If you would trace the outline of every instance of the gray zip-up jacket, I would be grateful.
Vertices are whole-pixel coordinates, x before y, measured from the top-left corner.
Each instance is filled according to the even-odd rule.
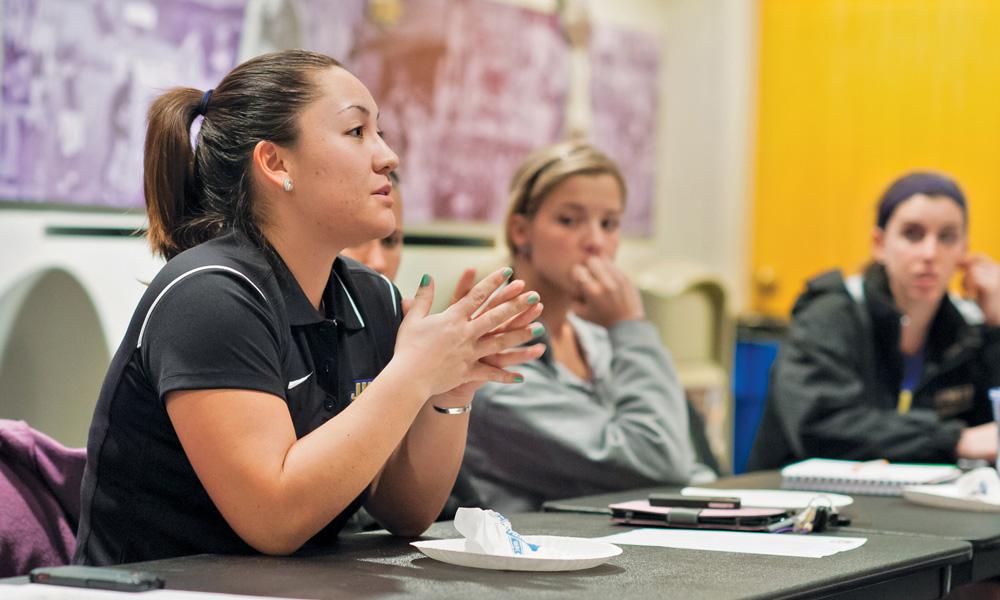
[[[594,378],[586,382],[555,361],[548,351],[542,358],[516,368],[526,379],[521,385],[487,384],[476,393],[461,477],[471,484],[481,506],[504,512],[538,511],[544,501],[662,484],[683,484],[693,480],[700,482],[714,480],[714,472],[697,462],[689,433],[686,400],[671,360],[651,322],[637,320],[623,321],[607,329],[571,315],[570,321]]]

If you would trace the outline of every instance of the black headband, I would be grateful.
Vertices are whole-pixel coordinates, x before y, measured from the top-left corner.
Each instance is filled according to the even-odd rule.
[[[898,206],[916,194],[920,194],[928,196],[943,196],[953,200],[966,214],[966,201],[964,195],[955,181],[943,175],[930,172],[913,172],[895,180],[883,194],[878,206],[877,219],[877,227],[884,229],[893,213]]]
[[[527,206],[530,201],[536,185],[542,174],[547,171],[555,165],[567,159],[574,153],[585,146],[581,145],[575,145],[559,153],[556,157],[552,158],[539,167],[526,183],[523,195],[524,199],[524,204],[523,208],[527,211]]]

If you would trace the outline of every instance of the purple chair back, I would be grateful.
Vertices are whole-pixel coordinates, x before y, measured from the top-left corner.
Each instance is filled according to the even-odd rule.
[[[34,567],[68,564],[73,557],[77,524],[79,519],[81,482],[86,461],[86,450],[82,448],[67,448],[44,434],[33,429],[24,422],[0,419],[0,577],[24,575]]]

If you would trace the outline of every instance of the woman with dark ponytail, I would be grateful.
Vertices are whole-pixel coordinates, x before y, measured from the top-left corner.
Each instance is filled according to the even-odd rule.
[[[462,457],[473,392],[485,381],[515,383],[521,378],[505,368],[541,355],[541,346],[525,346],[541,308],[538,295],[514,280],[475,318],[470,318],[510,273],[504,269],[491,274],[442,314],[428,315],[435,285],[426,275],[404,319],[398,290],[386,278],[338,254],[344,248],[388,235],[394,227],[389,175],[399,162],[377,129],[377,106],[364,85],[331,58],[311,52],[289,51],[259,56],[237,67],[213,90],[171,89],[150,107],[145,152],[145,188],[151,248],[169,260],[144,294],[106,377],[91,426],[76,563],[106,565],[205,552],[290,554],[305,545],[331,543],[344,523],[361,505],[394,534],[418,535],[434,520],[448,496]],[[190,128],[199,115],[204,119],[192,147]]]

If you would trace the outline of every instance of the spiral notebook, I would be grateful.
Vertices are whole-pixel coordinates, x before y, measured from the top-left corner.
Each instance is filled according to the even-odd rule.
[[[864,495],[901,496],[903,486],[942,483],[956,479],[962,472],[957,467],[949,465],[890,463],[883,461],[853,461],[815,458],[788,465],[781,470],[782,488],[788,489],[835,492]]]

